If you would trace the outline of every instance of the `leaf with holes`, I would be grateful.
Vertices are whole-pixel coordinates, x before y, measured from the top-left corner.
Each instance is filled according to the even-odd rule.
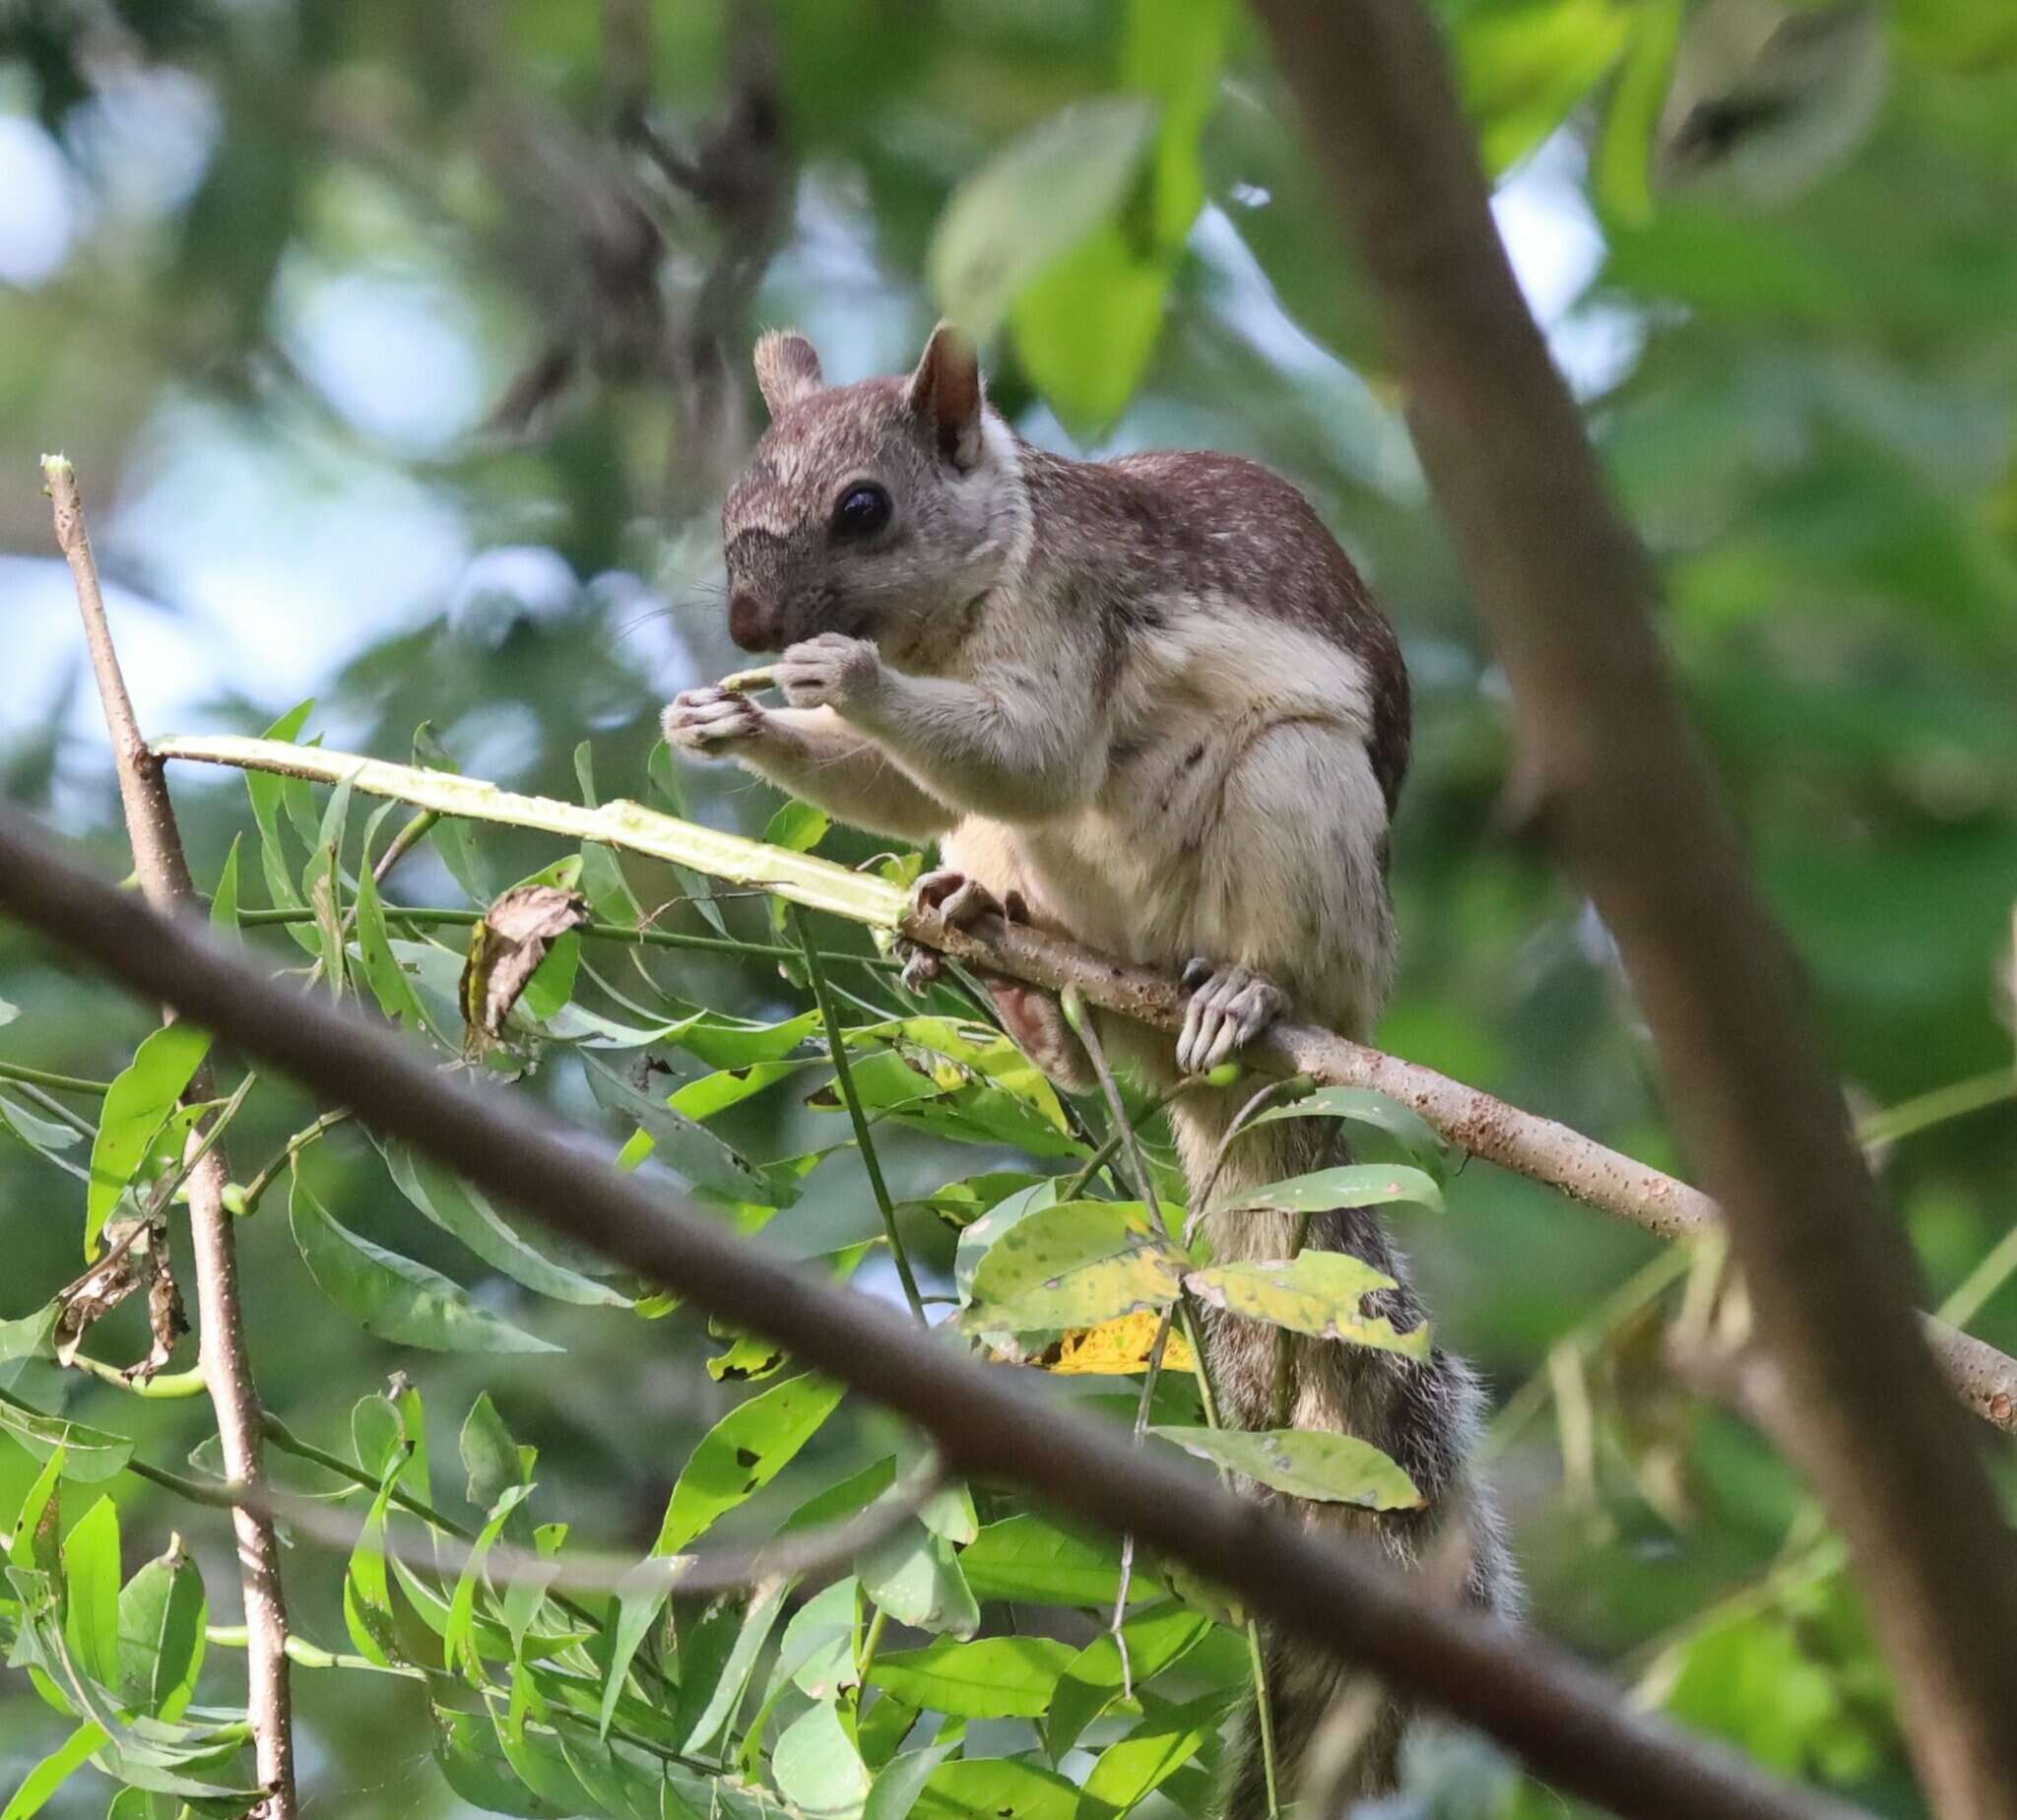
[[[630,1167],[649,1153],[693,1184],[736,1201],[775,1206],[788,1205],[797,1199],[796,1187],[773,1175],[761,1173],[705,1127],[674,1110],[668,1102],[639,1090],[608,1066],[585,1053],[581,1058],[592,1093],[605,1109],[632,1122],[648,1141],[627,1146],[623,1158]]]
[[[1387,1317],[1367,1317],[1361,1310],[1361,1299],[1368,1293],[1397,1287],[1394,1279],[1344,1253],[1306,1250],[1290,1261],[1234,1262],[1189,1272],[1184,1285],[1206,1302],[1229,1313],[1322,1338],[1336,1339],[1424,1361],[1430,1354],[1430,1333],[1425,1322],[1401,1333]]]
[[[781,1383],[739,1405],[714,1426],[695,1448],[676,1482],[653,1553],[661,1556],[676,1553],[775,1477],[826,1421],[844,1395],[845,1386],[811,1373]]]
[[[961,1319],[965,1331],[1025,1332],[1038,1330],[1087,1328],[1140,1310],[1158,1311],[1175,1300],[1182,1285],[1183,1262],[1140,1204],[1080,1201],[1038,1209],[1007,1230],[988,1251],[973,1273],[971,1305]]]
[[[1422,1496],[1399,1465],[1384,1453],[1351,1435],[1286,1429],[1251,1431],[1157,1425],[1150,1430],[1200,1458],[1222,1464],[1260,1483],[1304,1500],[1344,1503],[1382,1511],[1421,1508]]]

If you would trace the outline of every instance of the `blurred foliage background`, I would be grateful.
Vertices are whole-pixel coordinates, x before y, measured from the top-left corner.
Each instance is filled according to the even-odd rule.
[[[984,320],[996,400],[1035,441],[1083,454],[1201,444],[1256,455],[1304,486],[1397,618],[1416,682],[1417,742],[1394,860],[1405,964],[1384,1045],[1675,1169],[1643,1039],[1600,924],[1503,821],[1504,695],[1414,463],[1367,300],[1252,24],[1216,0],[828,0],[401,4],[379,0],[0,0],[0,765],[9,799],[49,817],[106,869],[127,867],[112,776],[34,459],[62,447],[80,468],[144,727],[253,732],[308,694],[328,745],[401,759],[425,721],[467,772],[565,797],[585,739],[604,794],[644,796],[658,704],[734,665],[718,589],[718,493],[761,422],[746,353],[759,326],[803,327],[837,379],[908,366],[947,295]],[[1518,271],[1665,583],[1668,643],[1768,893],[1810,966],[1833,1055],[1861,1108],[1908,1107],[1879,1156],[1937,1299],[1965,1285],[1973,1329],[2017,1349],[2005,1240],[2017,1202],[2006,965],[2017,862],[2017,30],[2005,0],[1783,7],[1753,0],[1442,0]],[[1796,1484],[1746,1428],[1686,1397],[1662,1370],[1650,1239],[1476,1164],[1438,1220],[1402,1215],[1439,1328],[1515,1406],[1494,1443],[1536,1621],[1788,1773],[1834,1782],[1883,1813],[1919,1813],[1852,1593],[1806,1530]],[[735,1394],[704,1373],[705,1326],[553,1308],[514,1316],[569,1349],[565,1363],[404,1353],[329,1318],[278,1218],[243,1226],[252,1346],[266,1397],[298,1432],[333,1439],[356,1397],[404,1368],[449,1423],[484,1388],[545,1462],[550,1510],[615,1546],[648,1541],[679,1462]],[[300,1675],[305,1812],[385,1817],[461,1812],[430,1766],[424,1715],[398,1681]],[[101,1079],[118,1071],[153,1015],[0,929],[1,1059]],[[0,1133],[0,1319],[33,1309],[78,1269],[76,1185]],[[16,1389],[175,1459],[205,1433],[202,1404],[143,1404],[37,1363]],[[366,1144],[329,1141],[317,1189],[355,1224],[467,1275],[467,1261],[399,1214]],[[682,954],[652,965],[686,1000],[775,1018],[803,999],[764,965]],[[224,1527],[120,1480],[130,1551],[187,1531],[219,1606],[232,1600]],[[199,879],[213,881],[244,812],[236,778],[174,776]],[[736,1138],[765,1157],[834,1140],[830,1119],[785,1093],[737,1109]],[[1474,1750],[1451,1747],[1440,1812],[1554,1811]],[[51,1716],[14,1678],[0,1685],[0,1789],[58,1740]],[[833,1426],[794,1468],[800,1498],[894,1432],[873,1413]],[[777,801],[738,775],[688,777],[701,818],[758,831]],[[974,1161],[915,1133],[887,1144],[900,1193],[923,1193]],[[242,1177],[312,1112],[278,1093],[232,1133]],[[1035,174],[1004,200],[962,185],[1035,132]],[[340,1639],[331,1574],[295,1574],[300,1628]],[[550,844],[487,838],[493,888],[553,858]],[[462,901],[425,853],[398,880],[404,902]],[[1084,144],[1044,141],[1061,108],[1094,100],[1110,111]],[[859,1174],[811,1181],[806,1206],[860,1202]],[[0,1511],[16,1509],[33,1463],[0,1448]],[[99,1813],[107,1791],[84,1778],[46,1811]],[[943,1274],[952,1235],[919,1217],[919,1255]],[[732,926],[763,937],[762,906],[725,904]]]

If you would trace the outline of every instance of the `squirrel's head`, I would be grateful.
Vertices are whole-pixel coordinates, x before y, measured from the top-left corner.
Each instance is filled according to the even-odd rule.
[[[893,654],[921,654],[955,632],[968,608],[998,583],[1027,541],[1028,507],[1012,433],[988,408],[973,347],[958,331],[941,324],[912,374],[829,388],[811,341],[796,333],[768,332],[755,347],[755,369],[771,422],[748,468],[726,496],[722,521],[733,638],[748,651],[775,650],[823,630],[876,639]]]

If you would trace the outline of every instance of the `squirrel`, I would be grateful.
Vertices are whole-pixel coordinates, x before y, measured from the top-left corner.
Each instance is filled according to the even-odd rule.
[[[1156,1087],[1190,1081],[1168,1109],[1196,1208],[1218,1260],[1287,1258],[1295,1216],[1241,1208],[1241,1191],[1350,1158],[1333,1120],[1267,1121],[1220,1145],[1246,1092],[1195,1081],[1288,1013],[1366,1040],[1390,988],[1397,944],[1387,883],[1390,820],[1409,757],[1410,692],[1397,637],[1350,560],[1295,487],[1256,463],[1212,452],[1146,453],[1088,463],[1034,449],[988,403],[972,344],[942,323],[911,374],[828,387],[814,347],[798,333],[764,334],[754,363],[771,423],[722,510],[731,637],[748,651],[783,650],[773,672],[783,710],[715,686],[685,690],[664,712],[668,744],[694,755],[723,755],[855,827],[941,849],[942,864],[917,889],[954,923],[1004,913],[1142,964],[1178,969],[1189,996],[1178,1040],[1100,1013],[1100,1040]],[[1313,1523],[1371,1537],[1401,1567],[1423,1569],[1439,1534],[1451,1536],[1466,1603],[1510,1613],[1516,1586],[1491,1498],[1469,1473],[1483,1395],[1465,1364],[1437,1348],[1425,1360],[1299,1335],[1291,1343],[1294,1428],[1352,1433],[1393,1457],[1423,1495],[1421,1510],[1377,1514],[1337,1505],[1295,1505]],[[1280,1796],[1288,1800],[1346,1668],[1275,1636],[1264,1645]],[[1276,1330],[1207,1308],[1203,1338],[1223,1420],[1249,1429],[1274,1426]],[[1009,1034],[1067,1091],[1092,1087],[1089,1059],[1051,996],[1011,981],[990,981]],[[1425,1316],[1376,1212],[1338,1207],[1311,1218],[1305,1244],[1350,1253],[1396,1280],[1363,1305],[1407,1332]],[[1332,1793],[1356,1798],[1392,1790],[1407,1714],[1389,1701]],[[1229,1756],[1226,1820],[1269,1812],[1263,1755],[1252,1722]]]

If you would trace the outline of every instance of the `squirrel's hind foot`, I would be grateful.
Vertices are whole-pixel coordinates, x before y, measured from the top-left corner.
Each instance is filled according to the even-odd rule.
[[[1186,964],[1180,982],[1191,995],[1175,1050],[1178,1069],[1184,1074],[1204,1073],[1227,1060],[1261,1034],[1286,1008],[1286,995],[1266,976],[1239,965],[1220,966],[1201,956]]]

